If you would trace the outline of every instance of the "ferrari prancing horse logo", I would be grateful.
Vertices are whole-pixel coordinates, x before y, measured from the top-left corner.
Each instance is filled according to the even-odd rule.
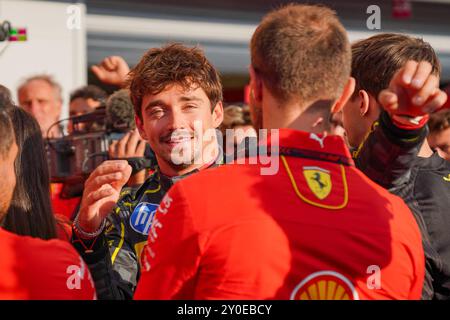
[[[326,198],[330,194],[332,187],[330,172],[327,170],[316,166],[312,166],[308,167],[303,167],[303,172],[308,185],[311,190],[318,199],[322,200]]]

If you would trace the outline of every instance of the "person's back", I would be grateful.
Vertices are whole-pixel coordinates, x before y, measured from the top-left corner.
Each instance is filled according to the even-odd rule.
[[[95,292],[89,271],[80,257],[68,242],[57,240],[44,240],[14,234],[0,228],[0,251],[2,255],[0,262],[0,299],[17,300],[51,300],[55,299],[72,300],[91,300],[95,298]]]
[[[162,255],[158,270],[170,270],[169,265],[173,263],[181,264],[179,273],[169,282],[157,280],[161,275],[156,269],[149,272],[139,285],[143,287],[150,284],[158,289],[144,293],[144,298],[207,299],[330,299],[340,300],[353,299],[419,299],[422,287],[424,262],[420,233],[413,217],[403,201],[372,182],[354,167],[349,153],[341,138],[330,136],[324,139],[324,149],[305,132],[284,129],[280,131],[280,146],[285,149],[312,151],[339,156],[323,161],[303,157],[281,156],[279,172],[275,175],[260,176],[261,165],[229,165],[202,173],[186,180],[172,192],[169,213],[157,219],[163,225],[157,234],[178,242],[179,237],[183,237],[182,248],[158,245],[158,240],[152,248],[157,258]],[[180,220],[185,222],[182,230],[175,227]],[[151,260],[147,253],[143,261]]]

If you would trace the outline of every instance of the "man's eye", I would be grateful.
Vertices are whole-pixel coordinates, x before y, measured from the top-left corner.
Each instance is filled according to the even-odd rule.
[[[186,104],[185,109],[194,109],[198,107],[195,105],[187,105]]]
[[[163,110],[161,109],[153,109],[148,113],[152,116],[161,115],[163,112]]]

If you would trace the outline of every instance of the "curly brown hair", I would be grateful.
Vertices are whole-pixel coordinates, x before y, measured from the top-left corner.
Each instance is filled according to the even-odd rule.
[[[153,48],[147,51],[136,66],[131,70],[128,80],[128,86],[130,90],[130,96],[136,113],[141,120],[142,118],[142,101],[144,96],[149,94],[154,95],[163,91],[168,85],[177,84],[186,90],[193,88],[200,88],[204,90],[210,101],[212,109],[218,102],[223,101],[222,86],[218,72],[207,59],[202,50],[197,47],[190,48],[178,43],[174,43],[158,48]]]

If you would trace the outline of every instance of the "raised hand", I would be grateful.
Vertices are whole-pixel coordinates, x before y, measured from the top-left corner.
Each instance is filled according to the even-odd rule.
[[[410,60],[393,77],[388,88],[380,92],[378,99],[381,105],[389,114],[397,116],[419,117],[434,112],[439,109],[445,104],[447,97],[446,93],[439,89],[439,79],[437,75],[432,74],[432,67],[430,63],[424,61],[418,62]]]
[[[91,69],[98,79],[104,83],[117,86],[122,87],[125,81],[130,70],[129,66],[123,58],[119,56],[109,56],[104,59],[100,64],[91,66]]]

